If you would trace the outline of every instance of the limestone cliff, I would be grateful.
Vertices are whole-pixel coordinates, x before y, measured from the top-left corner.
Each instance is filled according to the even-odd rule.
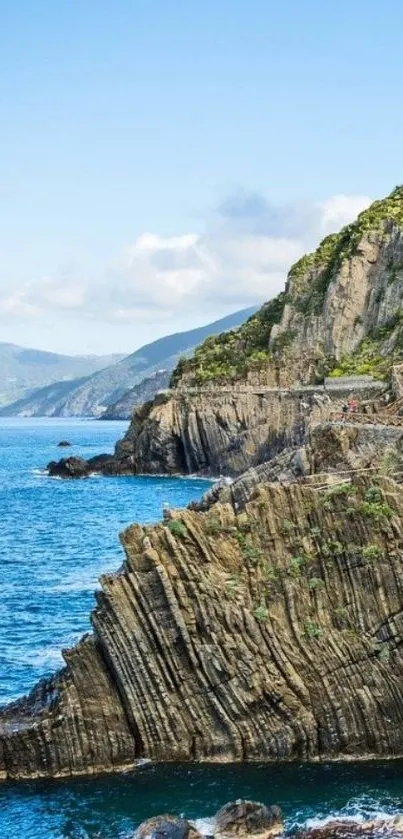
[[[61,776],[113,770],[132,765],[136,758],[159,760],[302,760],[403,755],[403,488],[386,478],[322,489],[302,485],[260,485],[245,506],[236,511],[231,504],[216,504],[206,513],[192,511],[176,512],[155,527],[132,526],[121,536],[127,558],[119,574],[104,576],[92,618],[94,633],[65,654],[66,668],[49,681],[40,683],[30,696],[3,709],[0,715],[0,772],[4,778]]]

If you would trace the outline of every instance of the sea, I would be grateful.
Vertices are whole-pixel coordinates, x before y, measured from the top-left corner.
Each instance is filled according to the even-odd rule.
[[[95,605],[94,596],[100,574],[119,568],[123,557],[118,535],[130,522],[153,523],[161,519],[163,506],[180,507],[201,496],[210,482],[196,478],[146,477],[95,477],[80,481],[66,481],[48,477],[44,468],[49,461],[71,453],[88,457],[101,452],[111,452],[126,429],[127,423],[56,419],[0,419],[0,704],[14,700],[30,690],[39,678],[50,674],[62,665],[62,648],[71,646],[90,626],[90,614]],[[201,829],[208,830],[210,817],[225,803],[242,796],[282,806],[289,832],[306,823],[313,824],[337,816],[359,819],[403,811],[403,762],[392,761],[354,764],[278,765],[158,765],[138,772],[97,778],[43,782],[0,783],[0,839],[129,839],[142,819],[168,811],[197,820]],[[70,450],[59,449],[56,444],[64,438],[73,444]]]

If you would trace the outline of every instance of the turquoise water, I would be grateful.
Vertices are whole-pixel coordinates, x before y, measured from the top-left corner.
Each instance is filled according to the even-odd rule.
[[[203,480],[160,478],[94,478],[78,482],[49,479],[41,470],[48,461],[65,454],[55,446],[63,437],[75,444],[71,452],[88,457],[101,451],[110,451],[125,429],[125,424],[70,421],[0,420],[0,702],[8,701],[29,690],[38,678],[55,670],[61,662],[61,647],[68,646],[89,628],[89,614],[94,605],[93,593],[100,573],[119,567],[123,556],[116,534],[132,521],[152,522],[160,518],[163,504],[179,507],[200,496],[208,484]],[[168,810],[195,818],[207,818],[229,799],[245,796],[283,805],[289,828],[307,820],[341,813],[356,816],[403,809],[403,763],[398,762],[368,765],[294,766],[160,766],[134,774],[68,782],[0,784],[0,839],[120,839],[131,835],[139,820]]]

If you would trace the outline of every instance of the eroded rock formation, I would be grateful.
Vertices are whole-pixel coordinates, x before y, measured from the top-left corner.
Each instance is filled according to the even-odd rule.
[[[272,459],[248,470],[231,483],[220,481],[214,483],[199,501],[190,503],[191,510],[207,510],[216,502],[231,503],[236,509],[243,506],[252,496],[259,484],[277,482],[286,483],[309,478],[312,485],[330,481],[338,482],[349,479],[352,473],[380,473],[394,477],[399,483],[403,482],[403,426],[387,427],[380,425],[357,425],[348,422],[326,423],[315,426],[307,433],[303,446],[294,448],[288,448]]]
[[[3,778],[63,776],[114,770],[132,765],[138,757],[158,760],[304,760],[403,755],[403,488],[383,477],[376,483],[367,479],[323,490],[302,485],[259,485],[244,507],[236,512],[231,504],[216,504],[206,513],[184,510],[153,527],[132,526],[121,536],[127,558],[119,574],[103,575],[92,620],[94,633],[65,654],[66,668],[48,681],[40,683],[30,696],[3,709],[0,715],[0,771]]]
[[[272,839],[284,833],[282,810],[277,805],[267,806],[259,802],[239,799],[225,805],[211,820],[211,839],[247,839],[252,836],[256,839]],[[200,834],[194,824],[182,818],[170,815],[161,815],[149,819],[141,824],[134,834],[133,839],[200,839],[204,834]]]
[[[105,475],[162,474],[240,475],[247,469],[268,461],[286,449],[301,446],[309,429],[327,419],[339,410],[350,394],[350,388],[329,390],[318,387],[311,390],[276,391],[222,388],[205,392],[177,390],[169,397],[162,394],[153,401],[137,408],[125,436],[117,443],[114,455],[103,455],[84,461],[79,458],[68,458],[48,464],[49,474],[64,477],[82,477],[98,471]],[[377,382],[363,389],[363,401],[368,401],[372,411],[382,398],[383,386]]]

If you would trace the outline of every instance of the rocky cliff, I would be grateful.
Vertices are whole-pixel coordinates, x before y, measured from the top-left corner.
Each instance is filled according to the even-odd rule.
[[[289,385],[295,382],[312,383],[322,380],[324,374],[339,375],[343,373],[372,373],[380,377],[388,378],[393,361],[403,357],[403,314],[401,306],[403,290],[403,186],[396,188],[387,198],[376,202],[358,216],[357,220],[336,234],[327,237],[314,252],[303,257],[290,270],[284,292],[268,303],[238,331],[208,339],[197,350],[193,358],[183,360],[173,376],[178,386],[201,385],[211,382],[245,380],[252,384]]]
[[[376,202],[341,232],[324,240],[315,253],[307,255],[291,268],[284,293],[265,305],[238,330],[208,338],[195,352],[193,358],[181,360],[174,374],[170,398],[158,399],[136,410],[129,430],[117,449],[114,470],[119,473],[196,473],[216,475],[222,472],[234,476],[271,458],[285,447],[299,445],[311,424],[323,420],[358,388],[358,377],[371,375],[381,387],[390,388],[394,366],[403,360],[403,187],[399,187],[385,200]],[[360,399],[376,398],[375,384],[370,392],[356,391]],[[346,375],[354,378],[344,391],[336,385]],[[325,393],[320,384],[326,375],[329,383]]]
[[[366,423],[357,425],[349,421],[320,423],[308,431],[303,446],[285,449],[273,458],[247,470],[231,483],[224,481],[217,481],[205,494],[201,500],[191,504],[192,509],[207,510],[216,502],[232,504],[236,509],[246,501],[260,484],[273,482],[288,483],[298,480],[309,480],[312,484],[319,485],[325,480],[348,481],[353,473],[381,474],[395,478],[400,484],[403,480],[403,422],[395,427]]]
[[[168,474],[239,475],[247,469],[270,459],[286,448],[301,445],[309,428],[327,418],[331,412],[341,406],[343,394],[347,399],[347,392],[337,390],[324,393],[319,387],[308,394],[301,391],[289,392],[241,390],[221,388],[207,393],[194,390],[178,390],[170,394],[160,394],[154,400],[135,409],[131,423],[123,439],[117,443],[114,455],[103,455],[86,460],[70,458],[48,464],[49,474],[64,477],[84,477],[94,472],[100,472],[106,475],[129,475],[141,473]]]
[[[121,536],[127,558],[119,574],[104,576],[92,618],[94,633],[65,653],[66,669],[38,685],[30,696],[1,710],[0,718],[0,771],[3,778],[63,776],[114,770],[133,765],[137,757],[155,760],[302,760],[403,755],[403,488],[387,478],[321,488],[297,484],[258,485],[238,511],[230,504],[216,504],[206,513],[188,511],[173,513],[155,527],[132,526]]]

